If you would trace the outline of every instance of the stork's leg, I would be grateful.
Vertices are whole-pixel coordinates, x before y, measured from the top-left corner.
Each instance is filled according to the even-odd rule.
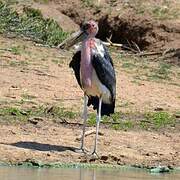
[[[87,118],[87,109],[88,97],[85,93],[84,95],[84,102],[83,117],[84,120],[83,125],[83,130],[81,140],[81,144],[80,148],[84,153],[84,144],[85,130]]]
[[[92,153],[93,155],[97,155],[97,144],[98,138],[99,126],[101,119],[101,111],[102,101],[102,97],[100,97],[99,100],[99,105],[96,121],[96,129],[95,142],[94,149]]]

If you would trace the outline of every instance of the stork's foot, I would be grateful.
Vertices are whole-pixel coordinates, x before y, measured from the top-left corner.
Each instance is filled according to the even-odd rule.
[[[76,149],[77,154],[78,153],[82,153],[87,154],[88,152],[88,150],[84,148],[78,148],[80,149]]]
[[[96,151],[93,151],[91,155],[95,158],[98,159],[100,158]]]

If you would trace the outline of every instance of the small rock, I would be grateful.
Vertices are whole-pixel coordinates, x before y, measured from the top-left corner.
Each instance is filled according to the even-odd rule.
[[[104,156],[101,156],[100,160],[107,161],[108,160],[108,156],[102,155]]]
[[[11,88],[15,89],[19,89],[17,85],[11,85]]]
[[[160,107],[157,107],[153,110],[158,111],[163,111],[164,109]]]
[[[112,143],[110,141],[106,141],[105,140],[104,145],[108,146]]]
[[[17,133],[12,130],[10,130],[10,134],[11,133],[14,135]]]
[[[178,120],[180,118],[180,114],[175,114],[175,116]]]
[[[38,121],[36,121],[33,119],[28,119],[28,123],[29,122],[34,125],[37,125]]]
[[[33,117],[29,119],[28,118],[28,122],[30,122],[32,124],[37,125],[39,121],[43,121],[43,118],[39,117]]]
[[[152,173],[163,173],[168,172],[171,170],[166,166],[160,166],[153,168],[149,171]]]
[[[147,153],[144,155],[149,156],[150,156],[150,153]]]
[[[113,161],[118,161],[121,160],[117,157],[112,155],[111,158]]]

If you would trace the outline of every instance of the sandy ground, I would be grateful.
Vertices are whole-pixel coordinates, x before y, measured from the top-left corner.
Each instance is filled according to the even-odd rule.
[[[74,152],[79,146],[80,142],[76,139],[82,131],[78,126],[70,127],[65,127],[47,121],[39,122],[36,126],[29,124],[18,126],[8,125],[0,125],[0,134],[1,138],[0,143],[0,151],[1,161],[16,163],[30,159],[39,160],[43,162],[60,162],[67,163],[82,162],[103,163],[123,165],[131,165],[143,167],[149,167],[161,165],[166,165],[172,167],[180,166],[180,148],[179,143],[180,133],[165,133],[161,134],[157,133],[143,131],[139,132],[132,131],[128,132],[105,129],[100,128],[103,135],[99,136],[98,149],[100,159],[95,159],[89,155],[85,155],[80,153]],[[86,137],[85,147],[91,152],[94,144],[94,134]]]

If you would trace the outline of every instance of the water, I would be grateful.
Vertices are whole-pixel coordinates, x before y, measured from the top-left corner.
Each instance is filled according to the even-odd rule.
[[[180,180],[180,173],[178,172],[169,173],[163,174],[151,174],[146,171],[142,170],[132,170],[118,169],[114,170],[110,169],[84,169],[76,168],[78,169],[54,168],[55,169],[51,168],[50,169],[46,168],[36,169],[38,168],[32,168],[12,167],[0,167],[0,180]]]

